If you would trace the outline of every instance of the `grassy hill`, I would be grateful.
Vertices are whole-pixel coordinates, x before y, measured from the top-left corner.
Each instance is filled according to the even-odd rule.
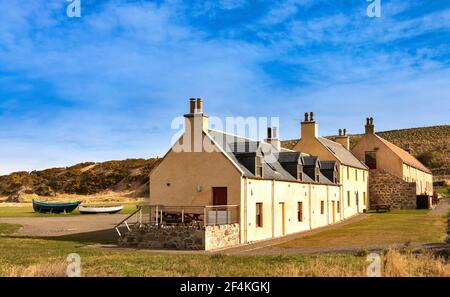
[[[151,159],[130,159],[119,161],[111,161],[100,163],[87,162],[64,168],[53,168],[40,171],[24,172],[16,172],[9,175],[0,176],[0,196],[11,196],[25,194],[36,194],[42,196],[54,196],[58,194],[67,194],[90,195],[99,193],[104,191],[127,192],[133,197],[144,197],[148,196],[148,177],[150,172],[159,161],[156,157]],[[13,202],[19,202],[20,196],[18,200]]]
[[[9,175],[0,176],[0,196],[10,196],[14,202],[20,202],[20,194],[36,194],[40,196],[54,196],[60,194],[92,195],[107,191],[118,192],[126,192],[129,197],[148,197],[148,177],[150,172],[161,159],[152,158],[150,159],[130,159],[119,161],[111,161],[100,163],[87,162],[64,168],[53,168],[40,171],[24,172],[16,172]],[[450,125],[440,126],[397,130],[381,132],[377,134],[404,149],[411,149],[412,154],[433,170],[434,174],[438,176],[450,176]],[[298,140],[282,141],[283,147],[292,148]],[[352,147],[362,135],[351,135]],[[333,139],[332,135],[328,138]]]
[[[378,135],[400,147],[406,150],[410,150],[412,154],[417,158],[425,165],[431,169],[435,175],[450,175],[450,125],[445,125],[441,126],[437,126],[417,128],[406,129],[377,132]],[[295,140],[282,141],[282,147],[291,148],[299,141],[296,138]],[[350,135],[352,148],[362,136],[361,134]],[[335,138],[331,136],[326,138],[332,139]]]

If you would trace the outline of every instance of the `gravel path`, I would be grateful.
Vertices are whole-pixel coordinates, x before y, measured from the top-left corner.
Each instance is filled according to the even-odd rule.
[[[441,199],[438,204],[433,210],[428,213],[428,215],[435,216],[442,216],[447,214],[450,208],[450,198],[443,198],[445,199]]]
[[[23,226],[15,235],[17,236],[38,237],[64,237],[82,240],[93,240],[97,242],[112,242],[117,240],[117,234],[112,228],[128,215],[118,214],[112,215],[85,215],[61,217],[44,217],[40,218],[32,217],[0,218],[0,223],[19,224]]]

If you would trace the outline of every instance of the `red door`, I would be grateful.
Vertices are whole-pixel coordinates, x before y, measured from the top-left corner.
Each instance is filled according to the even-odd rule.
[[[213,187],[213,205],[227,205],[227,187]]]

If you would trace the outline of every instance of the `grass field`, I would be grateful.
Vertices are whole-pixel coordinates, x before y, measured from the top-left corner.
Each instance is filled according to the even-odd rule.
[[[444,186],[446,187],[435,187],[434,189],[436,192],[444,195],[450,197],[450,187],[448,186]]]
[[[116,249],[104,249],[92,247],[82,243],[70,241],[35,239],[21,239],[2,234],[0,238],[0,276],[64,276],[67,265],[66,259],[67,255],[75,252],[81,256],[82,276],[365,276],[367,263],[365,254],[360,256],[345,254],[279,256],[232,256],[180,253],[160,253],[143,251]],[[401,253],[397,251],[388,251],[382,255],[384,266],[385,276],[407,276],[412,275],[423,276],[427,275],[438,276],[449,275],[450,266],[442,259],[429,254],[423,254]],[[0,233],[10,233],[15,227],[0,225]]]
[[[127,249],[93,247],[89,242],[59,239],[18,238],[12,234],[21,227],[17,225],[0,224],[0,276],[64,276],[67,267],[66,256],[71,253],[77,253],[81,256],[82,276],[365,276],[368,263],[365,254],[333,254],[274,256],[229,256],[201,253],[176,252],[166,253]],[[324,231],[298,242],[288,243],[299,245],[318,245],[325,244],[329,246],[343,241],[358,242],[366,242],[370,240],[382,240],[389,241],[396,240],[439,241],[445,233],[443,224],[444,218],[427,216],[423,211],[375,214],[364,220],[340,227],[335,230]],[[383,276],[450,276],[450,265],[447,259],[441,258],[426,252],[419,252],[386,250],[381,256],[383,265],[382,272]]]
[[[328,230],[309,236],[307,235],[296,240],[292,240],[279,245],[278,247],[286,248],[332,246],[355,245],[403,243],[410,242],[416,243],[433,242],[441,242],[445,239],[446,233],[446,219],[442,217],[431,216],[427,215],[428,210],[392,210],[391,212],[383,213],[373,213],[366,219],[334,229]]]
[[[40,217],[69,216],[80,215],[78,208],[70,214],[43,214],[35,213],[31,204],[32,203],[11,203],[7,204],[0,204],[0,217]],[[129,214],[136,210],[136,205],[140,202],[127,202],[123,203],[113,202],[104,202],[100,203],[95,203],[95,205],[116,205],[120,204],[124,206],[124,209],[119,213],[124,214]]]

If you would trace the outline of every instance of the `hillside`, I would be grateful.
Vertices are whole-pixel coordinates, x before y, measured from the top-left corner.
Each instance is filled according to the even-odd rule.
[[[90,195],[100,193],[105,191],[122,192],[126,192],[129,197],[144,197],[148,196],[148,177],[151,170],[160,160],[156,158],[150,159],[129,159],[121,161],[111,161],[100,163],[87,162],[78,164],[67,168],[53,168],[40,171],[24,172],[16,172],[9,175],[0,176],[0,196],[9,196],[11,202],[20,202],[22,194],[36,194],[40,196],[54,196],[58,194],[67,194]]]
[[[394,130],[381,132],[377,132],[378,135],[400,147],[406,150],[410,150],[412,154],[424,164],[432,170],[434,174],[439,176],[450,175],[450,125],[444,125],[442,126],[435,126],[429,127]],[[291,148],[298,142],[298,139],[294,140],[282,141],[282,147]],[[352,148],[362,136],[361,134],[350,135]],[[331,136],[326,138],[333,139],[335,138]]]
[[[90,195],[109,192],[115,192],[126,193],[127,197],[148,197],[148,177],[150,172],[161,159],[152,158],[150,159],[130,159],[119,161],[111,161],[100,163],[87,162],[64,168],[53,168],[40,171],[26,172],[16,172],[9,175],[0,176],[0,197],[11,197],[7,200],[20,203],[22,194],[33,194],[49,197],[62,194]],[[447,179],[450,175],[450,125],[398,130],[381,132],[377,134],[404,149],[411,149],[413,155],[429,167],[438,178]],[[282,141],[283,147],[292,148],[298,140]],[[351,135],[351,141],[352,147],[362,135]],[[328,138],[333,139],[332,135]]]

